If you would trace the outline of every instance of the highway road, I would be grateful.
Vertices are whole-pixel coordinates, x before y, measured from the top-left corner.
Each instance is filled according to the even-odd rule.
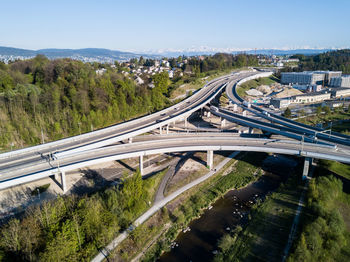
[[[215,150],[213,151],[245,151],[268,152],[283,154],[298,155],[323,159],[334,160],[346,163],[350,163],[350,150],[341,148],[337,149],[333,146],[309,143],[302,143],[298,141],[290,140],[285,140],[243,137],[234,136],[229,133],[209,133],[205,134],[188,134],[173,136],[164,136],[160,139],[155,139],[152,135],[147,141],[116,145],[80,152],[65,156],[58,160],[48,161],[43,159],[17,167],[9,167],[1,171],[0,180],[0,189],[46,177],[59,172],[64,172],[77,169],[96,164],[122,159],[162,153]]]
[[[237,94],[236,89],[239,83],[231,81],[227,84],[226,89],[226,93],[230,100],[234,103],[248,111],[263,119],[265,119],[273,123],[290,128],[287,130],[292,130],[293,133],[301,135],[305,135],[312,138],[315,142],[318,140],[325,142],[329,142],[346,146],[350,146],[350,136],[334,132],[331,134],[320,128],[315,127],[304,124],[284,117],[276,114],[269,109],[265,108],[261,108],[257,106],[252,104],[250,108],[244,105],[244,100]],[[263,77],[267,74],[264,73],[260,74],[256,74],[250,78],[255,78],[259,76]]]
[[[0,155],[0,189],[43,178],[56,173],[68,171],[94,164],[143,155],[175,152],[198,151],[214,150],[274,152],[274,153],[307,155],[313,157],[334,160],[349,163],[348,146],[340,147],[336,151],[334,145],[328,146],[319,144],[303,143],[297,141],[283,140],[269,140],[250,137],[239,138],[231,133],[209,134],[189,134],[193,137],[173,137],[169,135],[160,138],[148,136],[136,136],[183,119],[204,106],[217,96],[228,83],[226,92],[234,96],[235,102],[241,104],[242,99],[235,95],[235,82],[254,77],[259,73],[252,71],[236,73],[213,80],[189,98],[173,106],[162,111],[117,125],[78,136],[65,139]],[[251,126],[273,133],[306,142],[316,142],[311,138],[301,139],[299,126],[286,126],[263,122],[257,120],[230,115],[231,119],[241,124]],[[115,145],[121,141],[135,136],[134,141],[146,138],[147,141],[138,143]],[[46,155],[51,152],[55,152],[55,159],[50,158]],[[221,114],[228,114],[220,109]],[[337,139],[346,140],[338,137]]]
[[[204,87],[190,97],[175,105],[161,111],[143,117],[95,131],[80,135],[40,145],[14,151],[6,153],[0,154],[0,170],[9,166],[20,165],[25,162],[30,162],[35,161],[41,158],[47,157],[48,154],[56,152],[57,157],[74,152],[87,150],[104,146],[133,137],[150,131],[173,122],[181,120],[211,101],[224,87],[225,82],[229,80],[233,81],[237,81],[249,75],[255,74],[255,72],[241,72],[243,73],[229,75],[218,78],[210,82]]]

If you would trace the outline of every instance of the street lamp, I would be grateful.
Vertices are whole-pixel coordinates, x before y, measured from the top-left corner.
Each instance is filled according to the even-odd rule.
[[[301,149],[301,153],[302,153],[304,145],[304,135],[303,133],[302,138]]]

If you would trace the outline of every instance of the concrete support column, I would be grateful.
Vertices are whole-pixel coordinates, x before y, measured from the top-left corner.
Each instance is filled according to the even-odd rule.
[[[242,112],[242,116],[246,116],[247,115],[247,111],[245,110]]]
[[[207,113],[207,117],[210,118],[211,114],[211,112],[209,110]]]
[[[133,138],[131,136],[128,140],[129,143],[132,143],[133,142]]]
[[[67,190],[66,179],[65,175],[65,171],[61,171],[61,184],[63,192],[64,194]]]
[[[59,182],[59,173],[55,173],[54,175],[54,179],[58,182]]]
[[[162,126],[160,126],[159,129],[159,133],[162,134]]]
[[[208,166],[211,171],[213,167],[213,150],[208,150],[207,153],[207,166]]]
[[[142,177],[143,175],[143,155],[140,155],[139,160],[139,170]]]
[[[226,124],[226,119],[221,118],[221,128],[224,128]]]
[[[166,127],[166,134],[169,134],[169,123]]]
[[[253,134],[254,130],[253,132],[253,128],[249,127],[249,134]]]
[[[188,123],[187,118],[186,116],[184,120],[185,128],[187,128]]]
[[[308,178],[308,176],[310,165],[312,162],[312,158],[306,157],[305,156],[304,165],[302,177],[303,181],[304,180]]]
[[[233,111],[236,112],[237,112],[237,104],[233,104]]]

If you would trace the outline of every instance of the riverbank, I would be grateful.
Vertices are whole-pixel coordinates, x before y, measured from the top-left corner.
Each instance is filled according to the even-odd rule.
[[[290,230],[298,204],[299,197],[302,191],[302,184],[300,183],[301,163],[299,163],[288,180],[280,185],[276,192],[267,195],[265,201],[254,204],[251,211],[249,220],[246,225],[235,229],[223,236],[219,242],[219,253],[215,256],[214,261],[280,261],[283,255],[283,251],[288,239]]]
[[[301,219],[302,225],[298,237],[295,242],[291,253],[287,260],[288,262],[299,261],[350,261],[350,256],[349,252],[350,244],[350,195],[343,191],[343,185],[340,179],[338,179],[331,175],[324,176],[320,174],[317,168],[314,174],[318,176],[311,180],[308,192],[308,197],[306,203],[306,207]]]
[[[266,154],[252,153],[245,154],[240,154],[238,161],[234,159],[223,168],[220,172],[197,187],[186,192],[163,208],[161,214],[156,219],[158,227],[162,227],[170,221],[172,225],[150,248],[143,257],[143,261],[153,261],[165,251],[170,250],[171,244],[180,232],[185,229],[192,220],[199,217],[212,203],[233,188],[239,188],[245,186],[258,178],[261,173],[259,168],[262,162],[266,158]],[[145,226],[149,228],[156,225],[150,225],[153,218],[146,222]],[[122,245],[119,250],[120,257],[123,257]]]

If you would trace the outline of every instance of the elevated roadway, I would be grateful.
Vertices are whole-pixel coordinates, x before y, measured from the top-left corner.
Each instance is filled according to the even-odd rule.
[[[173,136],[165,136],[160,139],[151,138],[147,141],[116,145],[72,154],[53,161],[45,161],[41,160],[16,168],[7,168],[1,172],[0,181],[0,189],[9,187],[43,178],[51,175],[81,168],[96,164],[122,159],[162,153],[197,151],[206,151],[212,155],[212,151],[251,151],[295,155],[323,159],[334,160],[346,163],[350,163],[350,151],[345,149],[337,149],[333,146],[309,143],[302,143],[298,141],[256,138],[239,137],[226,133],[217,133],[203,136],[202,134],[190,134]]]
[[[190,97],[175,105],[158,112],[142,117],[109,127],[84,134],[40,145],[0,154],[0,174],[2,168],[15,165],[20,166],[24,161],[28,163],[46,157],[52,153],[56,153],[57,157],[73,153],[105,146],[133,137],[170,124],[176,121],[186,120],[188,116],[207,104],[219,94],[225,86],[226,81],[237,81],[256,73],[254,72],[243,72],[232,74],[218,78],[212,81]]]
[[[236,89],[239,84],[248,80],[267,76],[272,74],[272,72],[268,73],[259,73],[239,81],[233,82],[232,81],[228,83],[226,89],[226,93],[230,100],[232,102],[261,118],[265,119],[273,123],[283,126],[287,127],[291,130],[296,134],[302,134],[301,138],[304,138],[303,134],[317,142],[318,139],[325,142],[329,142],[347,146],[350,146],[350,136],[334,132],[331,133],[319,128],[307,125],[284,117],[276,114],[269,109],[264,109],[252,104],[250,108],[245,105],[244,99],[239,96]]]

